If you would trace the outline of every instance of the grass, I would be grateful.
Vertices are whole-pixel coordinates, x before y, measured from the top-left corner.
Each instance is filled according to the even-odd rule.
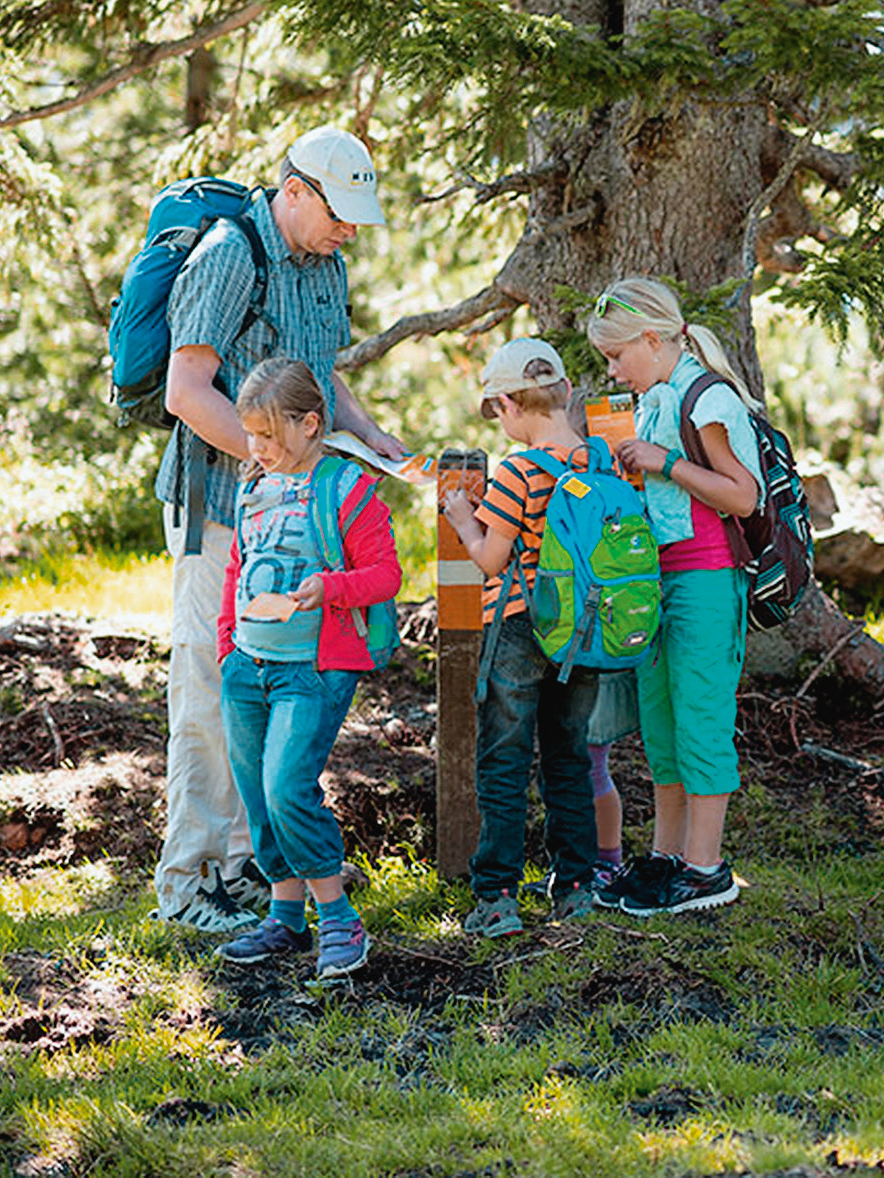
[[[324,990],[284,972],[266,997],[229,981],[204,938],[151,921],[149,881],[126,881],[113,870],[60,869],[0,890],[1,1014],[8,1019],[23,1009],[13,980],[21,954],[38,955],[51,969],[46,993],[94,994],[107,1019],[54,1049],[50,1001],[44,1008],[48,1045],[36,1053],[7,1038],[0,1077],[0,1147],[65,1164],[71,1175],[230,1174],[335,1176],[507,1174],[612,1178],[757,1173],[803,1165],[823,1174],[827,1156],[855,1173],[884,1162],[884,1097],[880,1092],[882,963],[859,950],[856,916],[860,907],[865,945],[882,945],[884,918],[871,890],[883,866],[878,858],[834,861],[821,870],[818,897],[811,905],[793,868],[747,861],[744,871],[756,884],[726,913],[634,925],[617,914],[566,930],[557,942],[520,938],[465,947],[457,922],[470,903],[463,884],[440,881],[430,866],[403,858],[363,864],[371,882],[357,901],[383,952],[425,968],[434,960],[461,960],[459,983],[435,1006],[360,993],[360,985]],[[237,1013],[273,1028],[267,1046],[245,1051],[221,1028]],[[302,1005],[281,1001],[300,992]]]
[[[89,552],[47,551],[37,559],[20,561],[13,576],[0,577],[0,625],[6,616],[35,612],[69,611],[85,616],[119,620],[153,629],[167,627],[171,615],[172,563],[168,554],[150,555],[125,554],[99,547]],[[399,596],[402,601],[420,601],[435,593],[436,563],[434,505],[425,494],[411,493],[414,500],[397,512],[397,542],[403,567],[403,586]]]
[[[164,555],[147,556],[123,555],[113,552],[97,551],[90,554],[65,554],[46,556],[19,569],[15,577],[0,581],[0,623],[9,615],[36,612],[68,611],[87,616],[128,620],[132,623],[149,625],[163,620],[170,612],[172,577],[172,561]]]

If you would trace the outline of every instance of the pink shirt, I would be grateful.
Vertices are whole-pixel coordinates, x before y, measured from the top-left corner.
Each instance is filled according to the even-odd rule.
[[[691,512],[694,537],[661,546],[660,551],[661,572],[670,572],[690,570],[716,570],[735,566],[724,523],[718,512],[692,496],[691,501]]]

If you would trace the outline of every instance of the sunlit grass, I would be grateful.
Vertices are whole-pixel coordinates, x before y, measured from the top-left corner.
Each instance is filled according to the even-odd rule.
[[[12,615],[36,612],[67,611],[92,617],[129,620],[133,624],[155,624],[167,618],[171,599],[172,563],[166,555],[143,556],[96,552],[89,554],[68,554],[45,558],[22,569],[15,578],[0,582],[0,622]]]
[[[221,1033],[217,1016],[244,997],[229,989],[205,938],[147,919],[145,895],[70,917],[70,902],[114,881],[68,868],[42,874],[43,912],[6,923],[3,1015],[22,1018],[34,994],[16,993],[14,952],[35,952],[33,931],[57,914],[38,951],[55,981],[37,1016],[51,1029],[54,1002],[80,987],[109,998],[107,1032],[43,1052],[20,1052],[16,1042],[2,1044],[0,1127],[22,1151],[67,1161],[72,1172],[151,1175],[161,1155],[166,1172],[221,1173],[234,1157],[244,1172],[358,1178],[365,1174],[489,1172],[507,1158],[524,1178],[567,1178],[581,1172],[600,1178],[648,1178],[663,1173],[734,1173],[813,1165],[837,1147],[841,1164],[881,1162],[880,1047],[863,989],[871,996],[876,978],[858,966],[852,935],[833,936],[828,927],[850,929],[857,896],[868,895],[877,863],[842,859],[819,876],[824,908],[770,900],[795,893],[794,867],[748,863],[747,872],[762,884],[720,917],[632,923],[617,914],[575,928],[567,946],[522,941],[471,943],[464,958],[480,971],[486,995],[454,988],[438,1015],[389,996],[317,990],[307,1018],[281,1020],[271,1046],[245,1053]],[[356,899],[380,952],[402,952],[403,967],[447,956],[439,938],[457,938],[456,919],[469,902],[462,885],[440,881],[431,865],[407,857],[362,863],[370,882]],[[728,1016],[721,1022],[669,1007],[661,969],[680,979],[684,996],[700,984],[720,987]],[[641,971],[653,988],[629,1001],[585,1001],[586,985],[595,974],[627,980]],[[189,1101],[208,1112],[178,1121],[153,1115],[168,1100]],[[862,918],[869,942],[881,942],[881,917],[871,903]],[[853,1036],[833,1055],[820,1031],[827,1027]],[[19,892],[6,886],[0,899],[21,915]],[[814,949],[817,961],[802,960],[801,947]]]
[[[162,630],[168,628],[171,618],[172,562],[168,554],[148,555],[122,554],[98,550],[91,553],[47,555],[20,568],[14,577],[0,580],[0,625],[11,616],[39,612],[63,611]],[[403,602],[420,601],[435,594],[436,562],[434,518],[426,503],[417,503],[413,513],[402,512],[396,524],[400,560],[403,566],[403,585],[398,597]]]

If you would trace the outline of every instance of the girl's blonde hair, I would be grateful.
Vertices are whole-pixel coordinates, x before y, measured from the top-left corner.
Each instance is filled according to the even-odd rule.
[[[638,277],[620,280],[608,287],[600,297],[587,328],[589,341],[600,349],[620,347],[650,330],[657,332],[663,341],[676,341],[697,358],[704,368],[725,378],[733,384],[747,408],[756,411],[762,408],[761,403],[751,395],[745,383],[732,368],[717,336],[709,328],[685,322],[676,296],[667,286],[657,281]]]
[[[274,357],[260,362],[249,374],[240,388],[235,407],[240,421],[247,415],[258,414],[264,417],[274,438],[281,443],[284,437],[285,421],[300,422],[310,411],[318,414],[320,425],[318,440],[324,435],[326,428],[326,410],[325,399],[312,371],[304,362],[283,357]],[[243,465],[242,478],[252,478],[263,471],[259,463],[246,461]]]

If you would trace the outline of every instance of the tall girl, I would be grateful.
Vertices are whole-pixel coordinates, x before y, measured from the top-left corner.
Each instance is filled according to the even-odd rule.
[[[222,664],[222,715],[234,779],[247,811],[257,862],[273,886],[270,913],[259,927],[218,948],[218,955],[243,965],[312,948],[305,918],[305,882],[317,903],[320,979],[349,973],[365,963],[370,941],[342,886],[343,845],[338,824],[324,801],[319,778],[351,702],[360,672],[373,666],[353,610],[394,596],[402,582],[388,509],[373,493],[373,481],[351,462],[341,466],[323,458],[324,398],[312,373],[304,363],[276,357],[259,364],[244,382],[235,406],[248,440],[250,457],[237,493],[234,540],[225,577],[218,628],[218,651]],[[331,477],[330,464],[338,473],[336,504],[340,520],[353,519],[348,529],[342,528],[345,570],[332,572],[324,567],[310,509],[318,480]]]
[[[658,282],[637,278],[616,282],[599,298],[588,328],[589,339],[607,359],[609,375],[638,394],[637,437],[621,443],[616,453],[628,472],[644,471],[647,508],[661,552],[663,607],[660,650],[637,671],[642,738],[655,786],[655,818],[652,854],[638,859],[597,895],[597,903],[639,915],[700,909],[734,902],[740,892],[721,850],[727,805],[740,783],[735,745],[736,691],[745,655],[747,581],[732,555],[722,515],[747,516],[753,511],[762,486],[757,444],[748,411],[760,407],[730,367],[718,338],[706,328],[686,323],[674,293]],[[691,384],[707,370],[729,380],[704,390],[691,413],[710,462],[710,469],[687,460],[680,434],[680,405]]]

